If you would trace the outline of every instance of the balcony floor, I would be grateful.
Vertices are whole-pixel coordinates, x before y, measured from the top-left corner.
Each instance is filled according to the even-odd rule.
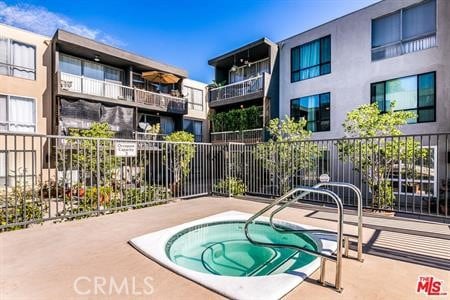
[[[29,229],[0,233],[0,299],[87,299],[76,294],[73,287],[74,280],[80,276],[102,276],[119,280],[136,277],[136,289],[144,289],[143,278],[147,276],[153,277],[154,299],[222,299],[220,295],[176,274],[147,258],[126,243],[129,239],[154,231],[229,210],[235,210],[254,213],[266,204],[257,202],[228,198],[205,197],[191,200],[178,201],[164,205],[80,220],[54,224],[49,222],[42,225],[34,225]],[[444,282],[445,291],[449,291],[450,228],[444,224],[396,218],[365,217],[364,239],[365,245],[365,263],[343,259],[343,294],[338,294],[333,289],[320,286],[313,280],[307,280],[287,295],[288,299],[319,299],[419,299],[416,289],[418,276],[432,275]],[[336,230],[335,214],[315,207],[288,208],[280,214],[280,218],[296,222]],[[346,214],[345,233],[356,234],[355,215]],[[120,299],[124,295],[113,294],[107,297],[90,295],[88,299]],[[326,280],[333,281],[334,264],[328,263]],[[312,279],[318,279],[318,272],[314,272]],[[125,299],[135,299],[140,297],[134,296]]]

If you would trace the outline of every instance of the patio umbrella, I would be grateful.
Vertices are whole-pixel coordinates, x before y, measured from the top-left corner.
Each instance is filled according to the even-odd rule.
[[[142,77],[147,80],[152,82],[156,82],[160,84],[173,84],[178,82],[180,78],[172,74],[158,71],[147,71],[149,72],[144,72],[142,73]]]

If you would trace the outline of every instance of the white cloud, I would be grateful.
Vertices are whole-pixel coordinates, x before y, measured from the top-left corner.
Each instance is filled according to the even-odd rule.
[[[97,29],[91,28],[81,24],[74,23],[70,18],[49,11],[44,7],[25,4],[9,5],[4,2],[0,1],[0,22],[44,35],[52,36],[57,29],[63,29],[70,32],[111,45],[118,46],[124,46],[123,42]]]

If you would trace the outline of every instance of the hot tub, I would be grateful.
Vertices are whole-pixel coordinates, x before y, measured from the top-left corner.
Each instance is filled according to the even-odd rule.
[[[320,259],[313,255],[288,248],[277,248],[254,245],[247,240],[244,233],[244,223],[252,215],[234,211],[224,213],[197,220],[131,239],[130,244],[147,256],[177,273],[225,296],[236,299],[279,299],[298,285],[320,267]],[[328,254],[334,253],[337,247],[335,234],[311,234],[279,233],[272,228],[265,217],[260,219],[249,227],[253,239],[262,242],[282,244],[291,244]],[[277,220],[277,225],[285,228],[298,229],[312,229],[312,227],[294,223]]]

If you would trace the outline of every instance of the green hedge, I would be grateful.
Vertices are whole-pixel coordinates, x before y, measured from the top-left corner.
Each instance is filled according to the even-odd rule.
[[[239,131],[251,129],[261,128],[263,127],[262,120],[262,107],[252,106],[248,108],[238,109],[234,109],[227,112],[222,112],[210,115],[210,119],[212,123],[212,132],[233,131]]]

